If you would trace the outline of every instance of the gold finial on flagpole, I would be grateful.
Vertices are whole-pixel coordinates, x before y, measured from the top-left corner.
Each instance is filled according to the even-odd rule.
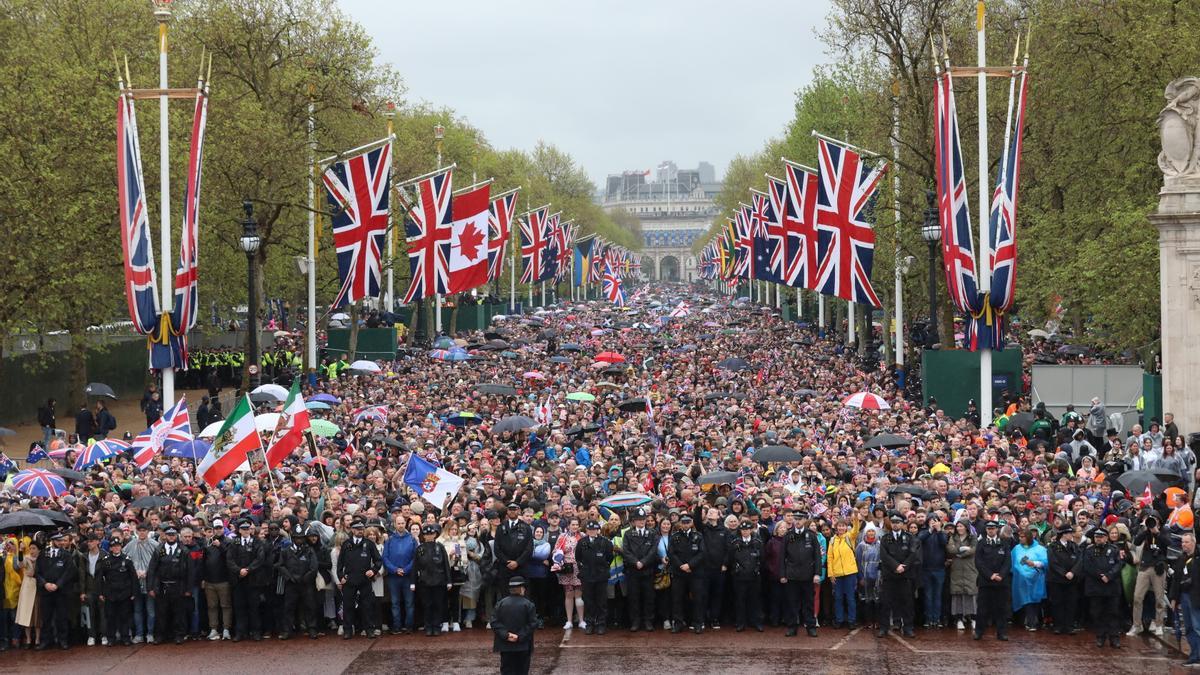
[[[130,74],[127,55],[125,55],[124,58],[125,80],[128,86],[132,89],[132,82]]]
[[[1020,53],[1021,39],[1020,33],[1018,32],[1014,49],[1012,61],[1012,67],[1015,69],[1018,63]]]

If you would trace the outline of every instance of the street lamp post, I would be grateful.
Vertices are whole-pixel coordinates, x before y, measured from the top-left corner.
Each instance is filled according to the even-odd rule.
[[[256,288],[255,258],[260,247],[261,242],[253,215],[253,204],[248,198],[242,203],[246,218],[242,221],[243,231],[240,241],[241,248],[246,253],[248,264],[248,302],[249,362],[249,383],[251,389],[256,388],[261,382],[259,363],[259,332],[257,320],[258,308],[258,300]]]
[[[929,278],[928,285],[930,314],[927,335],[927,346],[931,347],[939,342],[939,338],[937,330],[937,281],[936,250],[942,235],[938,217],[938,211],[934,204],[934,192],[930,191],[926,193],[928,206],[925,212],[925,217],[922,229],[922,235],[929,247]]]

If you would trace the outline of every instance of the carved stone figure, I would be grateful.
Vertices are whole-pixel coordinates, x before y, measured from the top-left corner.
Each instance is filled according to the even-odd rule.
[[[1200,177],[1200,77],[1182,77],[1171,82],[1165,89],[1166,105],[1158,116],[1162,149],[1157,159],[1166,180],[1187,177]]]

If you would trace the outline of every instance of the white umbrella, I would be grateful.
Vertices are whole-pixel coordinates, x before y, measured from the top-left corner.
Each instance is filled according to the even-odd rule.
[[[275,331],[273,335],[276,338],[281,338],[290,336],[290,332],[281,330],[279,331]]]
[[[380,366],[375,362],[366,360],[358,360],[350,364],[349,369],[354,371],[375,372],[380,372],[381,370]]]
[[[266,413],[264,414],[255,416],[255,421],[256,429],[260,432],[265,432],[267,431],[274,432],[277,426],[280,417],[280,413]]]
[[[1034,338],[1047,338],[1051,335],[1047,331],[1040,329],[1033,329],[1028,332],[1028,336]]]
[[[251,391],[251,395],[258,394],[264,394],[272,397],[280,401],[285,401],[289,395],[289,391],[280,385],[276,384],[263,384]]]
[[[211,423],[198,433],[196,438],[215,438],[225,421],[223,420]]]
[[[348,314],[339,312],[332,315],[329,318],[334,321],[345,321],[350,318]]]

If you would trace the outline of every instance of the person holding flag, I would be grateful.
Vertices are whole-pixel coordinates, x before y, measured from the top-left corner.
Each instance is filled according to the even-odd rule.
[[[279,465],[297,449],[305,444],[305,436],[310,430],[310,416],[299,390],[300,379],[296,378],[293,382],[277,425],[266,453],[266,463],[268,468],[274,468]]]
[[[439,510],[443,510],[448,500],[452,499],[458,493],[464,482],[462,478],[442,468],[438,467],[414,453],[409,459],[402,481],[421,497]]]

